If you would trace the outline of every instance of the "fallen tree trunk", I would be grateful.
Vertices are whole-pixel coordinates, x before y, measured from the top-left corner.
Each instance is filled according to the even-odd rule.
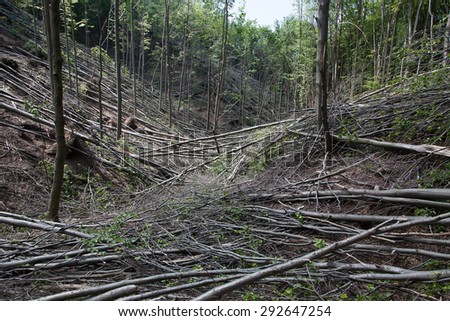
[[[450,209],[450,189],[402,189],[380,190],[354,189],[346,189],[342,190],[335,190],[292,192],[278,193],[248,194],[250,199],[262,201],[266,200],[275,201],[303,201],[323,199],[352,199],[365,198],[391,202],[437,208]]]
[[[420,224],[417,222],[394,223],[394,220],[388,220],[383,223],[375,227],[352,236],[345,239],[326,246],[325,247],[289,261],[265,268],[258,271],[242,277],[230,282],[212,289],[194,299],[195,300],[208,300],[219,299],[225,294],[242,287],[260,280],[273,275],[277,275],[282,273],[302,266],[313,260],[316,260],[326,255],[347,247],[361,240],[363,240],[375,235],[393,231],[398,229],[405,228]],[[450,213],[446,213],[435,217],[423,220],[423,223],[437,222],[450,217]],[[387,224],[392,223],[394,224],[387,225]]]
[[[360,144],[367,144],[388,149],[398,150],[402,151],[432,155],[438,155],[450,158],[450,148],[441,146],[427,144],[415,145],[404,143],[400,143],[381,141],[372,139],[357,137],[352,137],[332,135],[332,139],[337,142],[341,141],[344,142]],[[307,137],[323,138],[323,135],[313,134],[301,131],[289,130],[288,131],[294,134]]]
[[[340,137],[333,134],[333,139],[339,141],[344,141],[352,143],[361,143],[384,148],[389,149],[411,152],[434,155],[438,155],[450,158],[450,148],[441,146],[427,144],[415,145],[404,143],[400,143],[381,141],[372,139],[364,138],[356,137],[358,138],[351,138],[344,136]]]

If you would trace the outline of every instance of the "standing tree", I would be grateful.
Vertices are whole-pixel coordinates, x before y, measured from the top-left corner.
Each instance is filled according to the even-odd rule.
[[[317,63],[316,78],[316,101],[317,121],[318,131],[320,134],[324,134],[325,140],[325,153],[326,157],[331,152],[332,146],[331,134],[330,133],[327,112],[327,49],[328,29],[329,7],[329,0],[319,0],[318,19],[317,18],[318,32]]]
[[[450,57],[449,59],[450,47],[449,43],[450,35],[450,12],[449,12],[447,17],[447,21],[445,33],[444,42],[443,60],[443,64],[445,67],[448,63],[449,65]]]
[[[134,1],[132,0],[130,2],[130,29],[131,36],[130,34],[131,40],[130,38],[131,51],[130,56],[131,54],[131,64],[130,68],[132,76],[133,82],[133,101],[134,113],[136,116],[136,107],[137,103],[136,98],[136,82],[135,61],[135,53],[134,32],[134,17],[133,13],[134,9]]]
[[[188,40],[189,22],[190,14],[190,4],[191,6],[190,0],[187,0],[186,16],[185,17],[184,27],[183,42],[181,54],[182,56],[182,62],[180,75],[179,94],[178,105],[177,109],[179,113],[180,110],[183,96],[184,86],[185,73],[186,65],[187,50]]]
[[[115,52],[116,66],[117,88],[117,126],[116,139],[119,140],[122,135],[122,98],[121,71],[120,48],[120,39],[119,16],[119,0],[115,0]]]
[[[220,114],[220,109],[222,94],[222,88],[224,83],[226,67],[227,53],[228,31],[228,20],[229,16],[228,11],[229,7],[228,0],[225,0],[224,7],[223,19],[222,30],[222,39],[221,46],[222,44],[221,59],[219,69],[219,76],[217,88],[216,92],[215,105],[214,123],[213,130],[215,133],[217,130],[218,122]]]
[[[48,220],[58,221],[58,214],[60,205],[61,193],[63,183],[65,152],[66,150],[64,132],[63,90],[62,75],[62,59],[60,39],[60,29],[61,25],[60,16],[60,0],[47,0],[42,2],[44,3],[44,12],[46,31],[48,41],[47,45],[51,83],[52,99],[55,117],[55,129],[57,146],[57,150],[55,158],[55,168],[47,216]]]
[[[170,19],[169,14],[170,16],[170,0],[165,0],[164,3],[164,43],[163,47],[164,57],[165,58],[164,63],[165,69],[164,67],[165,73],[165,85],[166,93],[165,95],[167,99],[168,105],[168,119],[169,127],[172,128],[172,103],[171,80],[170,57],[170,51],[169,47],[170,43],[169,44],[170,39],[169,34],[170,30],[169,25]]]

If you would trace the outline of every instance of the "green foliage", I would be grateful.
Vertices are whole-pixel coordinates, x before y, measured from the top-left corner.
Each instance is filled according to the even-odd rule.
[[[366,285],[367,291],[366,293],[357,295],[356,298],[357,301],[385,301],[390,300],[394,292],[384,290],[384,288],[373,284],[368,284]]]
[[[242,299],[245,301],[257,301],[262,300],[262,296],[252,291],[247,291],[242,295]]]
[[[102,57],[102,60],[104,64],[108,66],[113,67],[115,66],[115,62],[114,61],[108,54],[105,49],[104,49],[100,47],[96,46],[89,49],[91,50],[91,54],[95,57],[96,60],[98,60],[100,56],[101,53]]]
[[[79,192],[75,183],[75,176],[68,164],[64,164],[64,171],[62,191],[62,196],[68,199],[72,199],[78,196]],[[52,182],[54,174],[54,164],[46,160],[41,160],[38,164],[38,168],[45,171],[47,179],[48,188],[50,189],[52,185]]]
[[[441,270],[450,269],[450,262],[447,261],[447,262],[434,259],[435,260],[430,260],[425,263],[424,266],[427,270]]]
[[[424,175],[421,179],[418,180],[419,185],[423,188],[439,188],[437,187],[445,188],[449,186],[450,182],[450,160],[440,167],[432,170]]]
[[[249,169],[250,173],[255,174],[256,174],[260,173],[264,171],[266,167],[266,156],[264,155],[260,155],[262,156],[255,156],[249,164]]]
[[[304,222],[304,219],[301,213],[297,212],[296,214],[295,212],[295,219],[301,224],[305,223]]]
[[[222,154],[218,159],[211,163],[209,168],[211,172],[217,175],[219,175],[225,172],[229,169],[229,162],[228,158],[226,154]]]
[[[136,217],[131,213],[124,212],[120,214],[114,219],[112,223],[102,228],[96,232],[94,237],[85,241],[85,246],[93,251],[95,247],[100,244],[119,245],[130,246],[135,240],[126,236],[125,231],[121,230],[125,227],[126,222],[130,219]]]
[[[321,249],[325,247],[326,247],[326,243],[325,240],[321,239],[314,239],[314,244],[317,249]]]
[[[449,292],[450,294],[450,283],[448,282],[440,283],[434,282],[430,282],[432,283],[425,284],[421,284],[419,287],[420,291],[430,296],[437,297],[448,295]]]
[[[24,101],[24,106],[26,111],[33,115],[35,118],[39,117],[41,110],[42,107],[40,105],[36,106],[30,100],[26,99]]]
[[[238,220],[243,218],[244,210],[242,207],[232,205],[226,207],[225,210],[224,214],[228,217],[234,220]]]
[[[436,216],[436,211],[428,208],[416,208],[414,212],[414,215],[417,216],[427,217]]]

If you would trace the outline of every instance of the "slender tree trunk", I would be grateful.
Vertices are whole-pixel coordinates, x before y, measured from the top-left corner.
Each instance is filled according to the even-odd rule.
[[[115,0],[115,50],[116,68],[117,102],[117,126],[116,139],[119,140],[122,135],[122,90],[121,67],[120,44],[120,36],[119,13],[119,0]]]
[[[239,103],[239,122],[241,125],[241,127],[244,127],[244,107],[245,99],[244,84],[246,77],[246,71],[247,73],[246,66],[246,60],[244,55],[243,61],[241,64],[240,83],[239,94],[240,92]]]
[[[412,36],[412,40],[413,40],[416,33],[419,21],[421,8],[423,3],[423,0],[420,0],[418,6],[416,13],[416,15],[413,29]]]
[[[443,65],[445,66],[450,63],[450,57],[449,59],[450,50],[450,46],[449,42],[450,36],[450,11],[447,18],[446,30],[445,31],[444,43],[443,60]]]
[[[301,58],[303,58],[302,51],[303,53],[303,0],[297,0],[298,22],[299,22],[298,29],[299,34],[298,35],[299,43],[298,41],[298,46],[299,58],[297,64],[298,73],[296,79],[294,99],[295,99],[294,108],[295,108],[294,113],[295,117],[295,110],[302,108],[302,93],[303,89],[302,84],[302,80],[304,77],[304,69],[305,61]]]
[[[165,0],[165,16],[164,20],[165,38],[164,50],[165,54],[165,72],[166,76],[165,78],[166,90],[166,94],[168,105],[168,117],[169,127],[172,128],[173,108],[172,104],[171,79],[170,74],[171,76],[170,63],[169,33],[170,11],[170,0]]]
[[[66,11],[67,7],[65,1],[66,0],[62,0],[63,10],[64,27],[65,37],[65,43],[66,49],[65,47],[67,58],[67,66],[69,81],[69,87],[71,88],[73,87],[72,80],[71,69],[70,56],[69,37],[68,28],[67,17],[67,13]],[[32,1],[35,2],[35,0]]]
[[[99,115],[100,137],[102,140],[103,138],[103,113],[102,96],[102,92],[103,70],[103,55],[102,50],[103,32],[108,20],[105,21],[103,25],[102,26],[101,19],[100,9],[101,7],[101,0],[97,0],[98,25],[100,31],[98,47],[99,45],[99,68],[98,91],[98,97]]]
[[[390,21],[388,21],[386,33],[384,39],[383,52],[382,57],[381,76],[381,83],[384,84],[385,82],[386,75],[387,71],[386,69],[387,65],[387,60],[389,45],[389,38],[391,26]]]
[[[391,75],[390,68],[391,70],[392,53],[394,48],[394,44],[396,36],[396,29],[398,17],[399,10],[397,8],[393,15],[392,20],[392,34],[390,37],[390,43],[387,57],[387,61],[386,70],[387,74]]]
[[[38,50],[37,39],[37,24],[36,19],[37,21],[36,14],[36,0],[33,0],[33,4],[32,2],[33,8],[33,24],[34,42],[35,54],[36,54]],[[65,21],[65,28],[67,28],[67,25]],[[67,35],[66,36],[67,38]]]
[[[221,59],[219,71],[219,78],[216,95],[215,102],[215,107],[214,124],[213,131],[215,132],[217,131],[219,116],[220,118],[220,112],[222,92],[222,88],[224,83],[226,66],[227,54],[227,49],[226,51],[227,46],[228,32],[228,0],[225,0],[224,14],[223,18],[222,35],[222,46]]]
[[[161,39],[161,43],[160,64],[160,83],[159,90],[160,94],[159,101],[159,110],[161,111],[162,109],[163,101],[165,101],[167,93],[167,90],[164,89],[166,83],[165,76],[166,78],[165,71],[166,71],[165,64],[165,54],[166,46],[165,42],[166,38],[165,34],[167,33],[165,21],[166,21],[164,14],[164,24],[163,31]],[[163,88],[164,90],[164,97],[163,94]]]
[[[132,0],[130,2],[130,20],[131,44],[131,66],[130,70],[132,75],[133,83],[133,99],[134,115],[136,115],[136,109],[137,105],[136,98],[136,83],[135,62],[135,54],[134,33],[134,17],[133,13],[134,7],[134,1]]]
[[[180,111],[183,94],[184,87],[185,69],[187,52],[188,34],[189,26],[190,4],[190,0],[187,0],[187,10],[184,29],[182,55],[183,55],[182,59],[182,63],[180,75],[179,97],[177,110]]]
[[[89,33],[88,16],[88,0],[85,0],[84,5],[85,23],[85,44],[88,49],[89,47]]]
[[[327,113],[327,44],[328,34],[329,0],[319,0],[319,7],[317,25],[318,23],[318,35],[317,58],[316,91],[316,99],[317,121],[318,132],[324,134],[325,138],[325,154],[327,155],[331,153],[332,145]]]
[[[142,104],[144,104],[145,96],[145,21],[146,17],[145,12],[145,0],[141,0],[142,2],[142,9],[141,7],[142,12],[141,31],[141,60],[142,58],[141,65],[141,86]]]
[[[61,24],[59,11],[60,9],[60,0],[44,0],[44,12],[48,44],[48,55],[50,71],[52,99],[55,117],[55,128],[57,147],[57,152],[55,158],[55,167],[52,187],[50,197],[47,215],[48,220],[58,221],[58,215],[59,211],[64,172],[64,165],[66,146],[65,147],[64,124],[63,95],[62,72],[62,59],[60,39],[60,30]]]
[[[434,25],[434,15],[432,5],[432,0],[429,0],[428,12],[430,16],[430,57],[430,61],[432,65],[433,60],[434,50],[434,43],[433,45],[434,37],[433,33]]]
[[[332,87],[333,95],[336,99],[337,95],[338,77],[339,55],[339,51],[338,34],[339,24],[338,22],[340,18],[341,10],[341,0],[337,0],[336,5],[336,14],[334,22],[333,46],[332,72]]]
[[[357,70],[359,53],[360,41],[360,37],[361,31],[359,27],[360,26],[362,25],[362,0],[358,0],[358,26],[356,29],[356,43],[354,52],[353,57],[352,66],[351,79],[350,98],[353,99],[355,90],[356,83],[358,78],[356,74]]]
[[[75,82],[77,102],[78,106],[80,104],[79,93],[78,74],[77,52],[75,37],[74,32],[75,27],[74,24],[75,24],[73,16],[73,9],[71,3],[69,2],[71,25],[71,29],[73,46],[74,64]],[[48,0],[44,0],[44,2],[46,1]]]
[[[211,37],[210,44],[208,51],[208,61],[207,82],[207,115],[206,130],[208,131],[210,130],[211,112],[212,102],[211,104],[212,90],[212,61],[211,54],[212,56],[211,50],[213,43],[212,39]]]
[[[377,53],[379,52],[378,49],[377,39],[376,35],[377,27],[376,29],[375,14],[375,0],[372,0],[372,31],[373,51],[373,79],[374,81],[378,80],[378,57]]]

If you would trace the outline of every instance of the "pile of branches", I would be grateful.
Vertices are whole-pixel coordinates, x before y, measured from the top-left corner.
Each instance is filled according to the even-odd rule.
[[[173,189],[143,194],[137,198],[135,213],[122,214],[101,224],[86,221],[70,225],[39,220],[12,213],[0,212],[0,222],[5,233],[0,242],[0,278],[3,285],[1,299],[58,300],[148,300],[233,299],[330,300],[346,298],[353,299],[408,299],[435,300],[448,299],[448,282],[450,278],[448,233],[440,232],[450,224],[450,213],[444,213],[433,217],[332,214],[306,210],[281,203],[278,208],[260,205],[244,204],[242,199],[227,200],[237,187],[231,187],[225,195],[222,189],[201,188],[189,199]],[[161,201],[164,192],[166,201]]]

